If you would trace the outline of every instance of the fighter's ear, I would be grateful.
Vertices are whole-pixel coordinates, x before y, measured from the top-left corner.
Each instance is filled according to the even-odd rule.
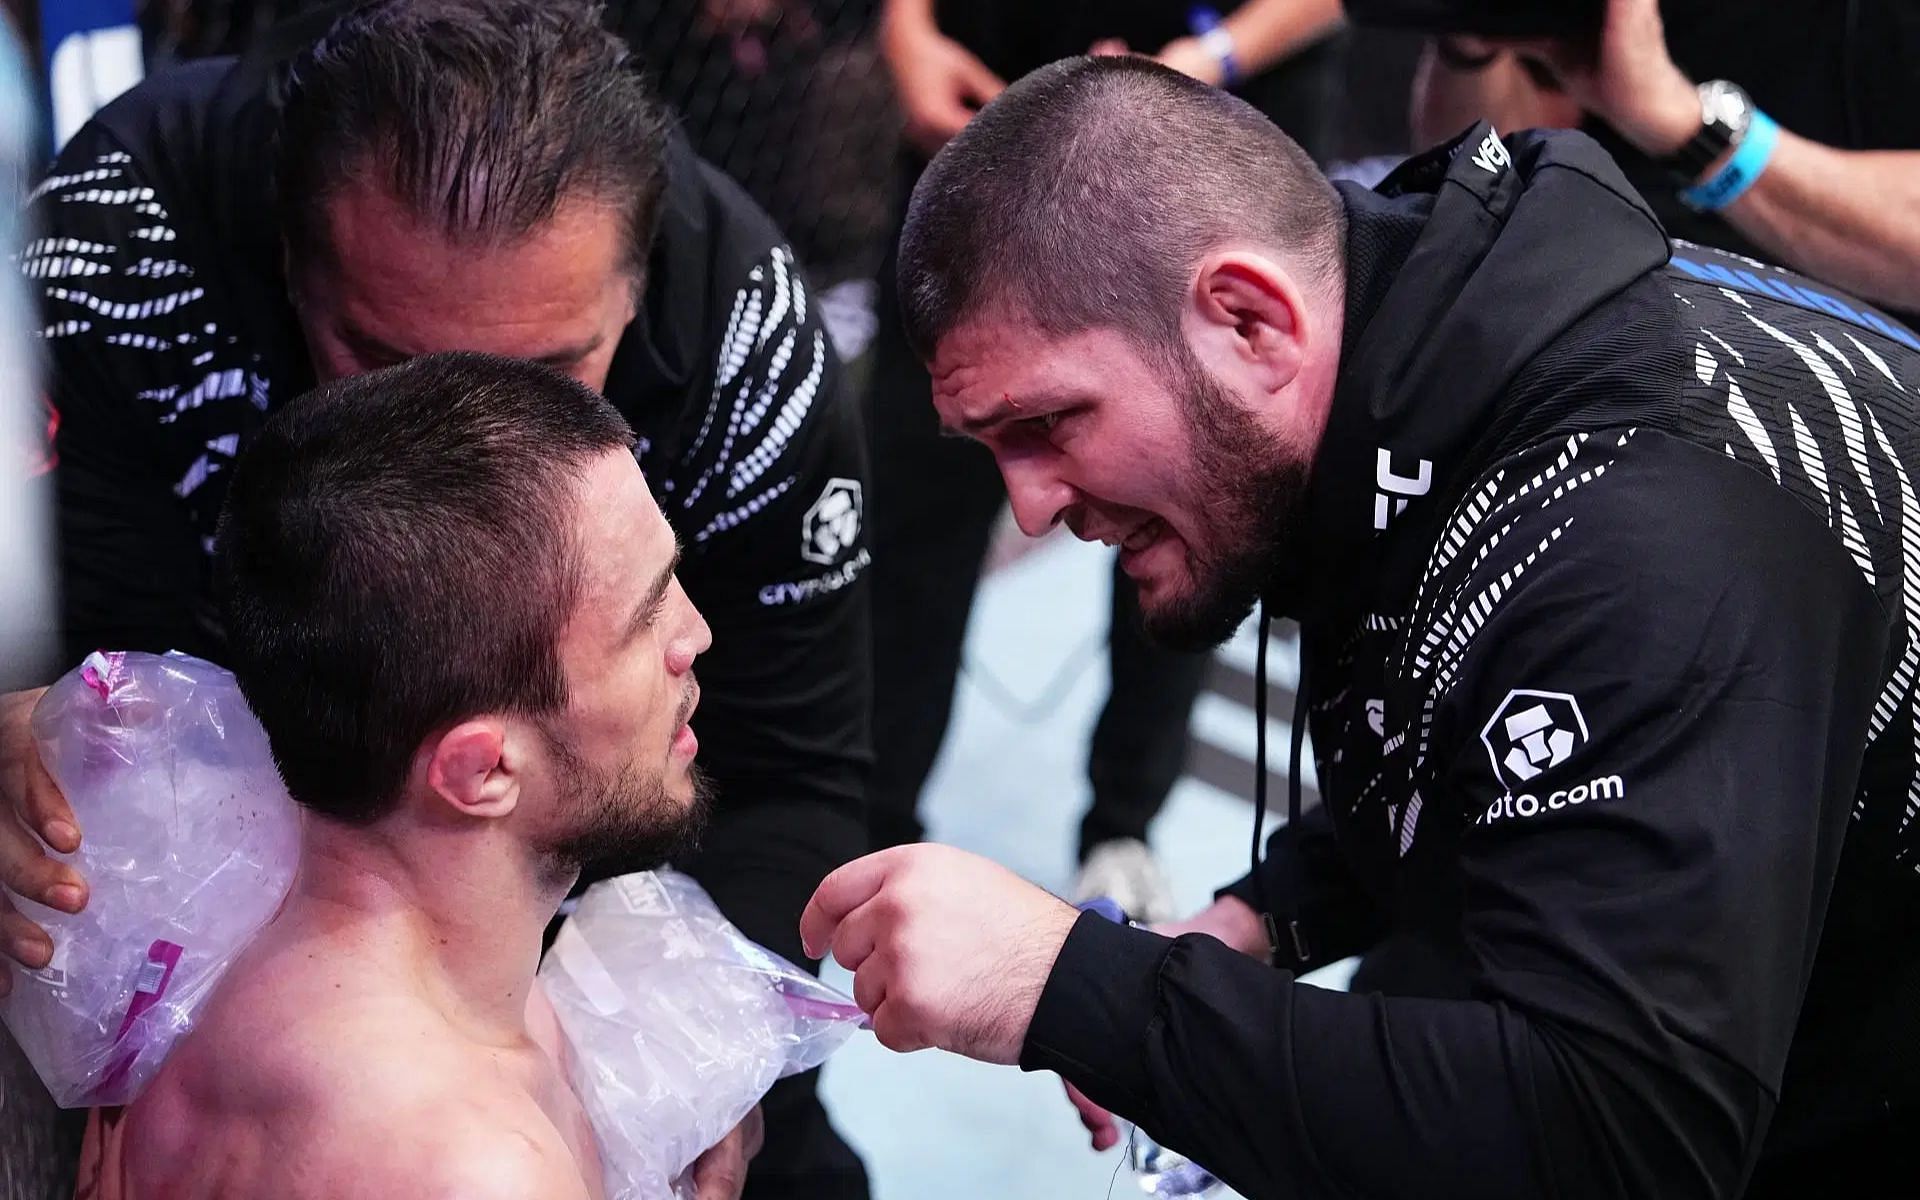
[[[1212,253],[1202,261],[1193,283],[1186,329],[1203,361],[1216,371],[1245,376],[1250,384],[1266,392],[1277,392],[1293,381],[1302,366],[1306,326],[1306,296],[1292,273],[1276,259],[1255,252],[1232,250]]]
[[[508,721],[495,715],[463,720],[423,746],[425,782],[429,791],[462,815],[480,818],[501,818],[511,813],[519,801],[521,782]]]

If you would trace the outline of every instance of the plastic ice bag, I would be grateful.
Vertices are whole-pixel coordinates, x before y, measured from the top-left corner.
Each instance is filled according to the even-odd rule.
[[[693,1195],[682,1175],[695,1159],[737,1125],[778,1078],[818,1066],[859,1028],[865,1017],[850,999],[750,941],[725,919],[697,882],[666,869],[596,883],[583,895],[542,963],[539,976],[572,1048],[571,1080],[594,1126],[602,1157],[608,1200],[662,1200]]]
[[[182,654],[96,653],[49,689],[33,712],[32,726],[41,760],[68,799],[83,830],[83,846],[71,858],[91,886],[89,904],[80,915],[66,915],[15,896],[12,901],[50,932],[56,946],[54,962],[39,972],[16,973],[12,995],[0,1003],[0,1016],[62,1107],[131,1103],[184,1033],[234,957],[277,910],[291,884],[299,854],[300,818],[276,771],[265,736],[228,671]]]

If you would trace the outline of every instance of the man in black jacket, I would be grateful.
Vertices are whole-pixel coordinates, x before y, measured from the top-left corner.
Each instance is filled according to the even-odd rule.
[[[1253,601],[1302,621],[1303,691],[1325,805],[1279,831],[1253,873],[1178,937],[1108,924],[952,849],[907,846],[842,868],[815,894],[802,935],[848,964],[881,1040],[1051,1070],[1252,1197],[1787,1195],[1808,1178],[1843,1190],[1903,1162],[1920,1084],[1920,844],[1915,681],[1920,662],[1919,338],[1831,288],[1668,238],[1609,159],[1581,134],[1499,136],[1486,126],[1406,165],[1375,192],[1328,185],[1293,145],[1241,105],[1144,63],[1067,60],[1009,90],[938,158],[917,193],[900,259],[909,323],[932,366],[942,423],[993,448],[1023,526],[1118,542],[1159,635],[1204,643],[1229,631]],[[1295,985],[1297,972],[1367,949],[1351,995]]]
[[[314,383],[437,350],[474,349],[545,362],[605,393],[637,432],[637,457],[686,550],[680,576],[722,644],[706,661],[698,733],[719,800],[703,853],[685,864],[748,936],[797,959],[796,916],[822,876],[864,850],[870,707],[864,438],[806,283],[778,231],[736,186],[690,153],[588,4],[517,0],[395,0],[358,6],[301,42],[253,58],[200,60],[152,77],[76,133],[33,198],[36,234],[21,263],[40,300],[49,365],[47,486],[56,518],[66,665],[95,648],[186,650],[220,661],[224,644],[207,559],[233,460],[270,415]],[[781,1085],[767,1100],[767,1144],[748,1194],[864,1198],[865,1174],[812,1097],[812,1075]],[[63,851],[77,839],[51,827],[63,804],[21,784],[37,778],[25,723],[35,692],[0,701],[0,801]],[[85,883],[0,818],[0,879],[20,893],[76,909]],[[18,914],[0,914],[0,949],[43,967],[54,947]]]
[[[882,269],[879,322],[872,363],[868,417],[877,501],[874,530],[875,744],[870,822],[876,847],[923,840],[918,805],[947,728],[969,615],[1005,493],[988,457],[976,448],[942,438],[930,407],[927,368],[906,342],[891,255]],[[1043,5],[1001,0],[887,0],[878,38],[899,93],[909,145],[903,157],[902,201],[930,156],[1010,79],[1102,41],[1127,43],[1199,78],[1227,86],[1256,104],[1311,151],[1324,152],[1330,140],[1337,39],[1326,36],[1339,8],[1326,0],[1263,0],[1215,5],[1227,16],[1206,42],[1189,34],[1189,7],[1156,0],[1059,0]],[[1171,894],[1147,842],[1149,828],[1185,768],[1190,713],[1204,683],[1209,657],[1156,646],[1142,634],[1135,588],[1115,569],[1108,630],[1109,694],[1091,736],[1087,762],[1091,799],[1078,829],[1076,894],[1108,896],[1146,920],[1170,916]]]

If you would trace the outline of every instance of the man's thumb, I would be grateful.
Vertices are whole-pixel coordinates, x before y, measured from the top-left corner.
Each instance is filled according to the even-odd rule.
[[[962,81],[970,99],[982,105],[990,102],[1005,90],[1006,84],[990,69],[976,59],[970,59],[966,65]]]

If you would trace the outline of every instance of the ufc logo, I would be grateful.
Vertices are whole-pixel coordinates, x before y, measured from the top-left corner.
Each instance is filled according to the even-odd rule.
[[[1498,174],[1500,170],[1510,164],[1510,155],[1503,143],[1499,140],[1496,133],[1490,131],[1479,145],[1477,153],[1472,158],[1473,163],[1491,174]]]
[[[1377,531],[1385,531],[1392,517],[1404,511],[1410,499],[1427,494],[1430,489],[1433,463],[1424,459],[1417,460],[1416,474],[1409,477],[1394,472],[1391,452],[1383,447],[1377,449],[1376,484],[1378,491],[1375,496],[1374,527]]]

